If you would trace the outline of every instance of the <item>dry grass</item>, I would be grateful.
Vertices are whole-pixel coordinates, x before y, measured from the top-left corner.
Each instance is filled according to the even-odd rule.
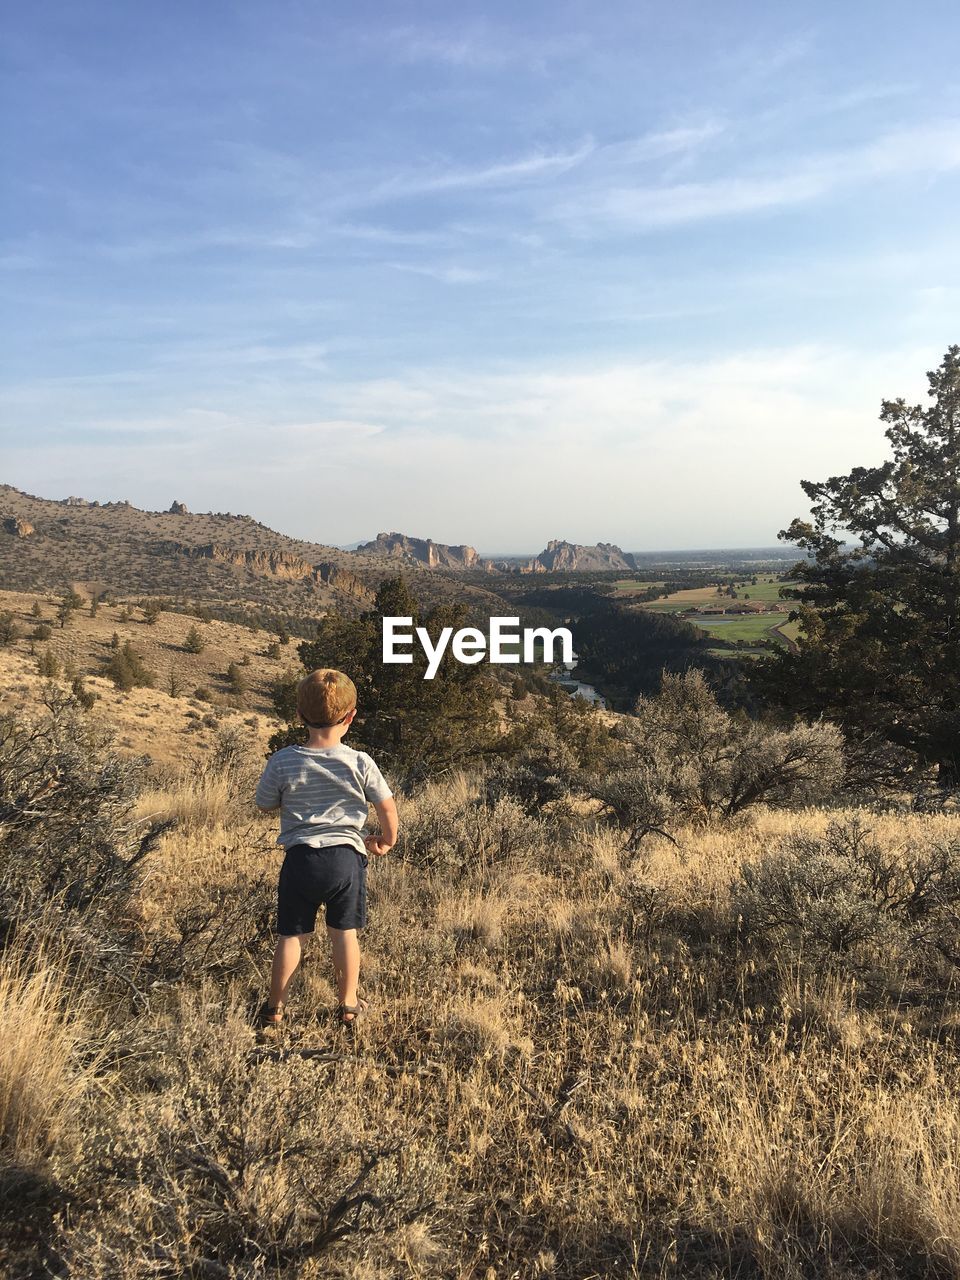
[[[148,626],[135,606],[130,621],[121,621],[123,605],[101,605],[95,618],[81,609],[67,628],[60,629],[55,618],[57,599],[44,593],[29,594],[0,591],[0,609],[14,614],[22,638],[0,652],[0,704],[5,711],[41,704],[46,681],[37,674],[37,655],[49,647],[63,668],[70,664],[83,678],[86,689],[97,696],[90,718],[115,732],[117,750],[126,755],[148,755],[155,763],[168,769],[181,768],[185,759],[203,761],[223,725],[241,725],[263,752],[276,723],[269,695],[269,681],[297,663],[294,644],[282,649],[282,658],[265,657],[266,646],[274,639],[269,633],[218,621],[200,623],[185,614],[163,613],[156,624]],[[156,686],[120,692],[103,673],[114,631],[122,641],[131,640],[157,678]],[[224,675],[229,664],[247,661],[243,669],[250,685],[242,707],[230,706]],[[30,612],[35,601],[40,600],[44,621],[55,627],[49,642],[29,640],[37,620]],[[200,655],[187,653],[183,646],[188,630],[196,623],[208,643]],[[216,703],[194,698],[195,689],[209,688]],[[71,681],[62,677],[57,683],[68,689]],[[175,694],[171,694],[170,676],[175,676]]]
[[[137,817],[144,819],[175,820],[182,834],[195,834],[199,831],[225,826],[237,818],[237,799],[233,782],[227,774],[208,771],[195,771],[188,775],[183,775],[165,785],[157,785],[144,792],[138,802],[135,812]]]
[[[29,1141],[47,1151],[66,1103],[115,1151],[98,1191],[102,1204],[60,1226],[58,1248],[82,1275],[352,1277],[748,1277],[960,1277],[960,1064],[951,996],[911,1009],[863,1004],[857,985],[829,972],[811,977],[789,956],[751,956],[722,934],[738,869],[796,829],[821,835],[837,812],[759,810],[735,829],[683,830],[631,857],[612,833],[592,828],[513,830],[503,855],[448,865],[421,852],[465,837],[461,819],[478,794],[476,781],[461,775],[436,784],[402,806],[416,856],[370,860],[370,928],[364,933],[363,987],[374,1008],[356,1043],[346,1042],[330,1016],[333,992],[322,933],[309,946],[277,1060],[258,1059],[247,1015],[261,993],[272,941],[266,924],[233,937],[229,909],[265,871],[271,888],[279,861],[269,820],[238,813],[235,796],[188,775],[142,798],[144,810],[176,814],[182,825],[163,840],[139,905],[144,950],[213,893],[228,905],[195,964],[151,991],[148,1008],[125,1012],[127,1036],[139,1055],[110,1069],[111,1114],[71,1076],[60,1080],[50,1064],[75,1058],[83,1022],[69,1018],[49,971],[30,988],[28,1024],[4,1078],[36,1078]],[[910,848],[958,832],[956,817],[872,815],[873,833],[891,847]],[[51,1157],[65,1186],[83,1184],[83,1171],[53,1141]],[[347,1216],[336,1217],[340,1195],[361,1197]],[[26,1045],[56,1045],[34,1066]],[[322,1225],[344,1227],[310,1252]]]
[[[16,944],[0,955],[0,1021],[5,1029],[0,1039],[0,1135],[6,1157],[17,1165],[29,1167],[60,1150],[61,1154],[76,1156],[74,1120],[76,1109],[95,1081],[98,1063],[87,1016],[92,1000],[79,981],[66,975],[64,956],[29,952]]]

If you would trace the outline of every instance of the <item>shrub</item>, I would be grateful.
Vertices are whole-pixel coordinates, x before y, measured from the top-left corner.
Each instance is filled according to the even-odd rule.
[[[71,685],[71,691],[78,704],[85,710],[90,710],[95,705],[98,695],[86,689],[82,676],[76,675],[73,679]]]
[[[31,638],[35,640],[47,641],[52,637],[52,627],[47,623],[38,623],[31,633]]]
[[[158,621],[163,611],[162,601],[151,599],[141,603],[141,607],[144,615],[144,622],[150,625],[155,625]]]
[[[225,677],[230,692],[236,699],[242,699],[249,689],[248,680],[238,664],[231,662],[228,666]]]
[[[830,969],[864,976],[879,970],[899,980],[913,974],[930,978],[945,965],[949,971],[960,967],[960,838],[936,840],[925,848],[889,848],[874,839],[859,814],[831,822],[822,838],[799,832],[783,839],[778,847],[759,860],[744,866],[732,893],[744,937],[757,948],[784,950],[811,971]]]
[[[286,722],[291,724],[295,722],[297,717],[297,687],[304,674],[302,671],[290,670],[274,678],[269,684],[269,693],[271,701],[278,716]]]
[[[0,716],[0,893],[0,912],[6,913],[5,931],[10,932],[23,903],[54,903],[58,911],[97,913],[115,921],[118,901],[127,899],[138,881],[140,866],[165,828],[135,821],[131,810],[143,781],[145,761],[122,759],[110,753],[110,738],[93,725],[66,695],[52,695],[42,717]]]
[[[0,613],[0,647],[7,647],[19,638],[20,632],[12,612],[4,611]]]
[[[186,688],[186,683],[177,671],[172,666],[168,672],[167,687],[167,692],[171,698],[176,698],[182,695]]]
[[[187,652],[194,654],[198,654],[202,653],[206,646],[206,642],[202,633],[196,625],[191,625],[185,638],[184,647]]]
[[[37,671],[40,676],[49,679],[58,679],[61,673],[61,665],[58,659],[51,649],[45,648],[37,660]]]
[[[155,683],[155,675],[144,664],[141,656],[129,640],[113,653],[107,665],[107,674],[118,689],[125,692],[137,687],[153,687]]]
[[[705,822],[718,818],[729,819],[760,802],[782,804],[819,799],[835,790],[844,775],[843,737],[840,729],[826,721],[779,730],[731,714],[721,708],[700,670],[694,669],[682,674],[663,673],[659,695],[638,700],[634,716],[622,719],[617,732],[634,749],[636,765],[630,779],[640,810],[659,808],[661,796],[678,821]],[[595,794],[609,796],[609,780],[602,777]],[[645,788],[649,798],[640,797]]]
[[[223,998],[204,990],[184,996],[174,1023],[185,1030],[164,1052],[165,1102],[153,1122],[120,1139],[121,1158],[136,1170],[137,1181],[150,1193],[122,1195],[106,1222],[98,1204],[72,1238],[71,1263],[84,1276],[315,1276],[347,1273],[328,1258],[342,1239],[361,1249],[430,1213],[444,1184],[442,1166],[404,1146],[351,1090],[331,1090],[325,1073],[271,1068],[272,1050],[261,1050],[268,1061],[259,1068],[251,1054],[246,1020],[234,1001],[223,1016],[211,1017],[210,1006]]]
[[[456,870],[501,862],[521,852],[534,852],[543,845],[544,831],[542,821],[528,814],[515,799],[505,795],[491,801],[474,778],[469,779],[460,773],[441,781],[425,785],[404,808],[401,824],[402,837],[398,855],[423,867],[445,867]]]

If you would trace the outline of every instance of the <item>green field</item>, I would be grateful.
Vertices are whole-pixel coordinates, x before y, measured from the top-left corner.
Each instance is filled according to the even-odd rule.
[[[786,622],[786,614],[695,616],[685,618],[718,642],[712,653],[728,655],[735,652],[739,656],[758,656],[762,649],[734,649],[726,647],[726,642],[746,642],[753,645],[768,639],[781,644],[781,639],[771,633],[773,627],[780,626],[786,638],[796,640],[799,630],[798,622]],[[715,586],[680,590],[663,599],[640,603],[635,607],[655,612],[672,613],[692,607],[703,607],[734,602],[734,598],[718,594]],[[761,575],[756,583],[737,588],[739,600],[749,599],[765,602],[781,602],[789,609],[795,603],[779,596],[780,586],[792,586],[794,582],[785,582],[773,575]]]
[[[664,581],[647,581],[636,579],[627,578],[616,581],[612,584],[617,595],[630,595],[634,593],[654,587],[661,588],[666,585]]]
[[[703,619],[697,618],[685,619],[718,640],[740,641],[744,640],[753,642],[766,637],[779,618],[775,615],[759,616],[746,615],[726,620],[707,618]]]
[[[637,607],[657,612],[674,612],[692,606],[700,606],[732,603],[734,598],[717,593],[716,586],[710,586],[686,589],[674,592],[668,596],[658,600],[638,603]],[[795,585],[791,582],[784,582],[771,575],[762,575],[756,584],[749,583],[746,587],[738,587],[738,600],[748,599],[764,602],[778,602],[781,598],[778,593],[781,586]],[[792,601],[782,600],[787,607],[791,607]]]

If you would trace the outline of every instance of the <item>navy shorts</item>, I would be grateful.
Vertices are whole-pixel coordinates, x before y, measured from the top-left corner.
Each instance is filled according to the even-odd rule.
[[[326,925],[336,929],[363,928],[366,923],[366,883],[368,856],[351,844],[317,847],[297,843],[287,850],[279,875],[277,932],[281,937],[314,932],[319,907],[324,905]]]

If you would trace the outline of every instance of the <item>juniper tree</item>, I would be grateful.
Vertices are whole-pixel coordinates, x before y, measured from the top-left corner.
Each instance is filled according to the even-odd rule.
[[[205,640],[199,629],[196,625],[191,625],[184,640],[184,647],[186,651],[195,654],[201,654],[206,646]]]
[[[354,620],[329,615],[320,621],[317,640],[302,643],[297,650],[306,670],[332,666],[348,672],[358,688],[358,715],[350,735],[351,745],[372,751],[392,769],[414,774],[458,762],[489,748],[497,737],[493,681],[479,666],[457,663],[448,649],[433,680],[424,680],[427,659],[421,647],[415,646],[411,664],[383,664],[382,659],[382,623],[385,616],[412,617],[414,626],[424,626],[435,642],[441,628],[464,626],[466,611],[460,606],[437,606],[423,613],[401,574],[380,584],[373,608]],[[299,729],[293,724],[270,741],[272,748],[303,739]]]
[[[37,671],[40,676],[49,679],[55,679],[59,678],[61,671],[60,663],[55,654],[48,647],[40,655],[37,662]]]
[[[230,691],[238,700],[242,700],[248,691],[249,683],[245,675],[238,664],[231,662],[228,666],[226,673],[226,681]]]
[[[793,567],[798,586],[781,592],[799,603],[790,616],[800,619],[799,653],[782,651],[754,665],[752,680],[774,703],[807,717],[824,713],[861,742],[880,741],[914,753],[922,765],[935,766],[941,788],[960,787],[960,346],[950,346],[937,370],[928,373],[930,405],[908,405],[903,398],[883,401],[880,417],[894,455],[876,467],[858,467],[820,482],[800,481],[811,502],[812,520],[796,519],[777,536],[809,550],[813,558]],[[860,543],[847,545],[834,534],[844,531]]]
[[[106,673],[112,680],[118,690],[126,692],[135,687],[153,687],[155,683],[155,674],[145,666],[141,656],[128,639],[121,647],[114,650],[106,668]]]
[[[73,613],[83,606],[83,598],[72,588],[62,596],[58,606],[56,615],[60,623],[60,627],[64,628],[67,622],[71,620]]]

